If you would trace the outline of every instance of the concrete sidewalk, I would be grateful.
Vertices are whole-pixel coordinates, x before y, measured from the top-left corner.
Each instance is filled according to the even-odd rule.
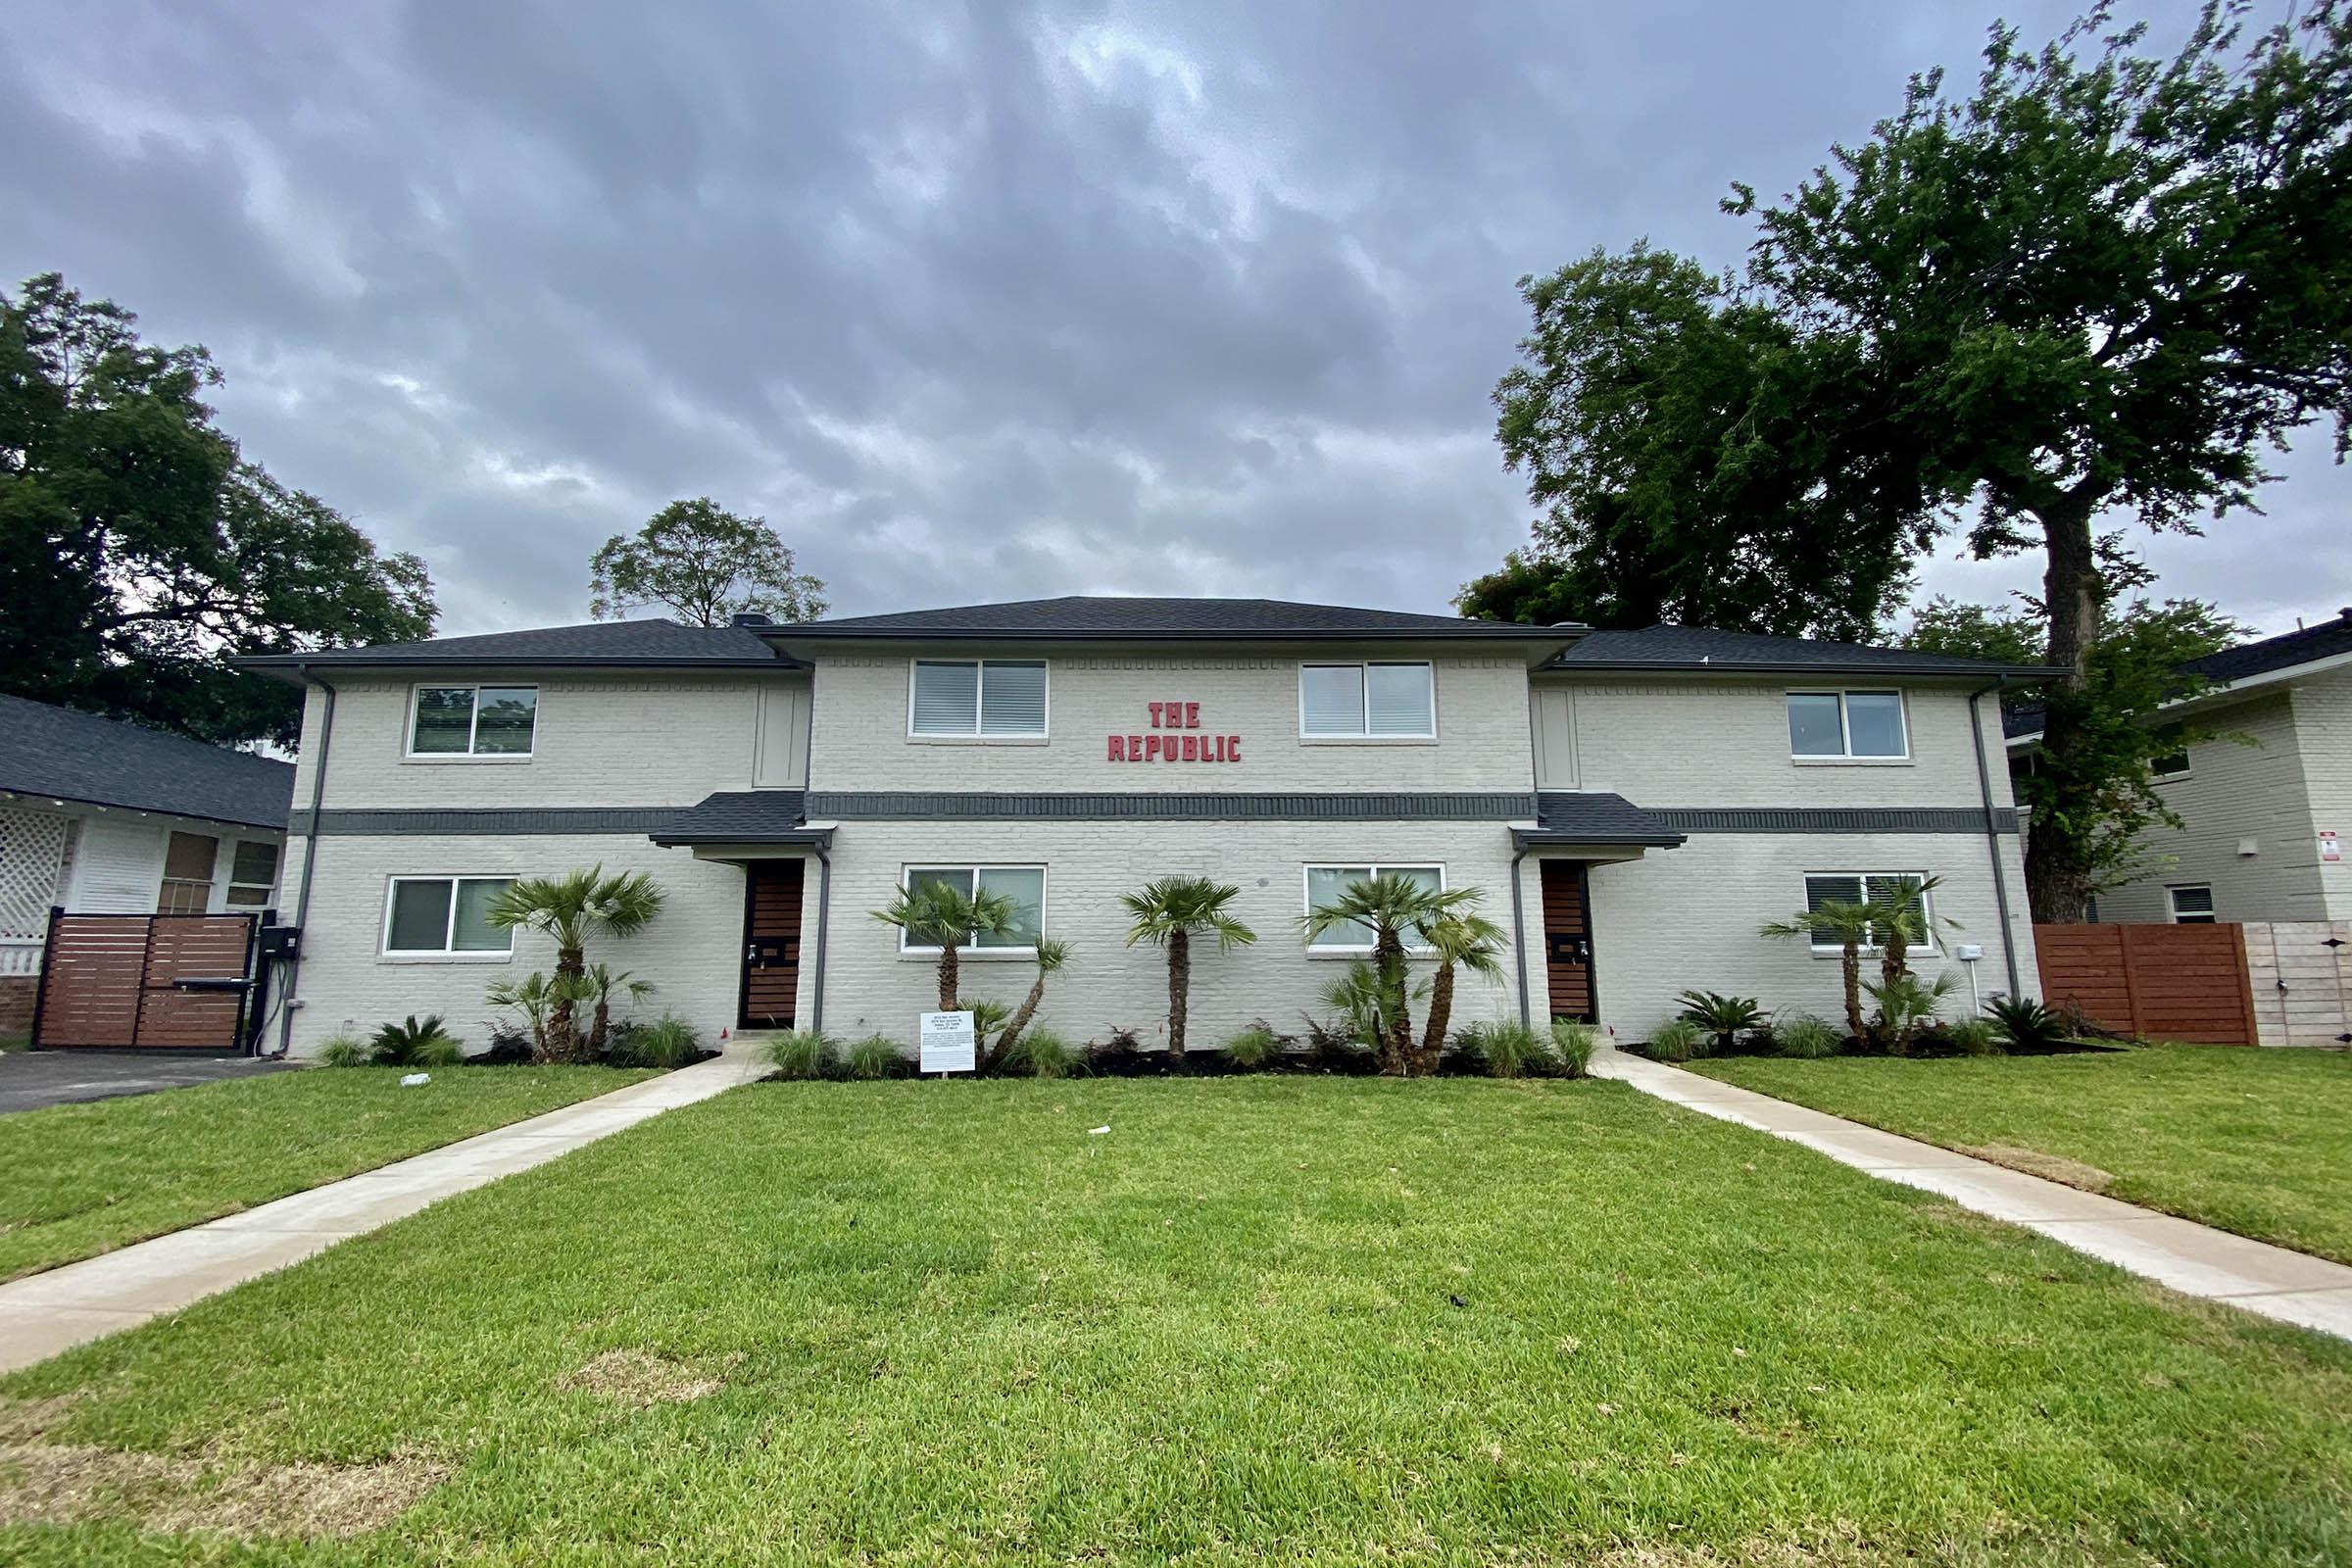
[[[1795,1142],[1871,1175],[1938,1194],[1971,1210],[2017,1224],[2184,1294],[2217,1299],[2272,1318],[2352,1339],[2352,1267],[2237,1236],[1888,1133],[1641,1057],[1606,1049],[1596,1053],[1591,1070],[1688,1108]]]
[[[719,1057],[214,1221],[0,1285],[0,1373],[25,1367],[74,1346],[126,1329],[415,1213],[437,1200],[537,1165],[674,1108],[705,1100],[767,1074],[771,1067],[755,1043],[738,1042]]]

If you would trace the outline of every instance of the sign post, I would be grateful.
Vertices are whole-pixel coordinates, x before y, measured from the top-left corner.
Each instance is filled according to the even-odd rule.
[[[919,1070],[923,1073],[972,1072],[976,1070],[976,1045],[973,1013],[967,1010],[923,1013],[918,1014]]]

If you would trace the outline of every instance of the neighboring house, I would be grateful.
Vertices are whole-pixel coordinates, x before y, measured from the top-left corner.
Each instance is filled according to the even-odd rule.
[[[28,1023],[49,911],[59,906],[77,913],[203,913],[265,908],[273,901],[295,770],[291,764],[23,699],[0,696],[0,1032],[21,1033]]]
[[[2158,790],[2184,826],[2153,826],[2144,837],[2141,868],[2131,881],[2096,896],[2092,917],[2104,922],[2352,922],[2352,864],[2341,858],[2352,832],[2352,608],[2324,623],[2220,652],[2182,666],[2214,685],[2162,710],[2167,723],[2187,722],[2212,735],[2158,762]],[[2038,710],[2012,714],[2008,747],[2015,766],[2027,767],[2039,738]]]
[[[909,879],[940,878],[1008,894],[1025,912],[1024,934],[966,952],[965,995],[1016,1002],[1030,985],[1035,932],[1072,944],[1040,1015],[1079,1039],[1120,1026],[1164,1039],[1165,968],[1156,951],[1129,949],[1120,895],[1172,872],[1230,881],[1253,946],[1194,951],[1190,1040],[1205,1049],[1255,1018],[1296,1033],[1361,942],[1301,943],[1299,916],[1374,867],[1484,893],[1483,912],[1518,936],[1498,981],[1465,979],[1455,1018],[1582,1016],[1643,1038],[1687,986],[1738,991],[1775,1007],[1836,1012],[1839,991],[1834,950],[1761,938],[1761,924],[1898,877],[1939,876],[1934,913],[1958,923],[1919,951],[1922,971],[1955,970],[1970,952],[1981,990],[2037,992],[2009,781],[1998,761],[1994,681],[2042,673],[1904,651],[1675,628],[1611,633],[1258,600],[1067,598],[776,625],[626,621],[248,661],[309,689],[283,910],[306,930],[284,1035],[297,1053],[390,1017],[437,1012],[481,1045],[487,983],[553,959],[542,941],[491,928],[482,911],[508,879],[593,864],[653,873],[668,905],[643,933],[591,951],[661,988],[653,1001],[704,1029],[793,1024],[909,1040],[934,996],[933,959],[871,916]]]

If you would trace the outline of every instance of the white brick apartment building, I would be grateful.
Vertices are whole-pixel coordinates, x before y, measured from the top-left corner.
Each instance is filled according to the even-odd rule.
[[[1959,925],[1918,960],[1931,973],[1975,948],[1980,990],[2033,992],[2034,968],[1995,691],[2038,672],[1885,649],[1668,627],[1607,633],[1255,600],[1071,598],[775,625],[700,630],[662,621],[618,622],[253,661],[309,690],[282,908],[304,927],[303,955],[280,1038],[300,1054],[336,1032],[430,1011],[480,1043],[488,982],[551,961],[531,939],[489,930],[477,913],[504,878],[593,864],[652,872],[669,902],[644,933],[591,953],[659,986],[653,1002],[706,1030],[791,1024],[909,1039],[934,995],[931,959],[871,917],[909,877],[941,875],[1011,894],[1037,930],[1074,947],[1039,1016],[1074,1037],[1164,1033],[1165,970],[1156,951],[1127,949],[1119,895],[1171,872],[1234,883],[1255,945],[1195,957],[1190,1039],[1204,1047],[1256,1017],[1295,1032],[1351,948],[1301,941],[1298,916],[1351,873],[1378,866],[1484,892],[1483,911],[1517,936],[1500,981],[1468,983],[1456,1018],[1583,1015],[1641,1039],[1687,986],[1741,992],[1775,1006],[1836,1011],[1834,956],[1760,938],[1759,925],[1880,877],[1938,876],[1934,912]],[[1027,935],[966,953],[965,995],[1017,1003],[1033,974]]]

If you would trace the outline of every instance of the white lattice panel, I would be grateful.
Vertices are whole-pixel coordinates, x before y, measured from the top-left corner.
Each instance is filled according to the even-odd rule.
[[[0,805],[0,938],[39,939],[46,930],[49,911],[57,897],[70,825],[68,817],[19,805]]]

